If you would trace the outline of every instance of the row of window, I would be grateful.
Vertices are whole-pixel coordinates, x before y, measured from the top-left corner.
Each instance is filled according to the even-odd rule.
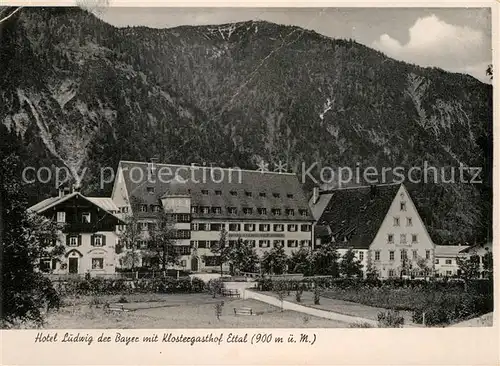
[[[445,259],[445,264],[450,265],[454,262],[453,261],[452,259]],[[435,260],[435,264],[440,264],[440,259],[436,258]]]
[[[266,248],[270,248],[271,244],[275,247],[285,247],[285,240],[273,240],[271,243],[271,240],[245,240],[244,242],[252,247]],[[195,248],[207,248],[216,247],[219,245],[219,241],[195,240],[191,240],[191,246]],[[290,248],[305,247],[311,247],[311,240],[286,240],[286,247]],[[229,240],[226,244],[230,247],[236,245],[238,241],[236,240]]]
[[[161,212],[161,205],[155,204],[153,204],[149,205],[149,209],[147,204],[140,204],[139,207],[139,212]]]
[[[42,259],[40,263],[40,269],[45,272],[48,271],[57,269],[57,262],[58,260],[54,258],[55,259]],[[100,257],[93,257],[95,258],[91,258],[91,266],[92,270],[103,270],[104,268],[104,258]]]
[[[400,258],[402,261],[408,259],[408,251],[405,249],[401,249],[400,252]],[[412,250],[412,258],[413,260],[417,260],[419,258],[418,254],[418,250]],[[390,261],[394,261],[395,257],[395,251],[390,250],[392,251],[389,251],[389,259]],[[380,258],[380,251],[375,251],[374,254],[374,260],[379,262]],[[431,254],[430,250],[426,250],[425,254],[425,258],[426,260],[430,259]]]
[[[83,223],[91,223],[91,213],[89,212],[84,212],[80,214],[81,222]],[[66,212],[64,211],[58,211],[57,214],[57,218],[56,216],[57,223],[65,223],[66,221]]]
[[[408,227],[412,227],[413,225],[413,221],[412,217],[406,217],[406,226]],[[400,217],[395,217],[394,216],[393,221],[394,226],[400,226]]]
[[[66,238],[66,242],[67,246],[74,247],[81,246],[81,239],[82,241],[81,235],[68,235]],[[92,235],[91,238],[91,244],[92,246],[101,247],[106,245],[106,236],[104,235]]]
[[[156,193],[155,192],[155,187],[149,186],[150,187],[146,187],[146,189],[147,193],[152,194]],[[253,197],[254,193],[255,192],[248,191],[244,191],[243,194],[247,197]],[[275,198],[280,198],[281,194],[278,192],[272,192],[271,195]],[[222,196],[222,190],[214,190],[213,193],[217,196]],[[258,196],[263,198],[267,197],[267,192],[260,192],[259,191]],[[234,190],[229,191],[229,192],[231,196],[238,196],[238,191]],[[209,195],[209,192],[210,193],[208,189],[202,189],[201,192],[202,195]],[[286,196],[288,198],[294,198],[294,194],[292,193],[287,193]],[[188,193],[191,193],[191,189],[188,189]]]
[[[400,244],[407,244],[407,234],[400,234]],[[416,234],[411,234],[411,243],[413,244],[418,243],[418,235]],[[394,242],[394,234],[388,234],[387,238],[387,242],[391,244],[395,243]]]
[[[243,231],[250,232],[254,232],[258,228],[260,232],[271,232],[271,224],[259,224],[259,225],[251,223],[246,224],[234,223],[229,223],[229,231],[235,232],[240,231],[243,225]],[[191,230],[196,231],[221,231],[222,229],[226,229],[226,225],[222,223],[191,223]],[[274,232],[285,232],[285,224],[273,224],[272,227]],[[288,232],[297,232],[299,228],[299,224],[287,224],[286,227]],[[312,228],[312,224],[301,224],[299,229],[303,232],[310,232]]]
[[[222,207],[218,206],[191,206],[191,212],[197,214],[222,214]],[[253,207],[243,207],[242,211],[244,215],[253,215],[255,211]],[[227,213],[233,215],[237,215],[238,211],[237,207],[231,206],[226,207]],[[282,209],[278,208],[272,208],[269,212],[274,216],[278,216],[282,215]],[[257,208],[256,212],[260,215],[267,215],[269,211],[267,208]],[[305,209],[299,209],[298,212],[300,216],[304,217],[308,217],[308,211]],[[295,209],[285,209],[285,214],[288,216],[295,216]]]
[[[248,191],[244,191],[243,194],[247,197],[253,197],[254,193],[255,192]],[[231,196],[238,196],[238,191],[234,190],[229,191],[229,192]],[[258,196],[263,198],[267,197],[267,192],[259,192]],[[281,194],[277,192],[273,192],[271,195],[275,198],[280,198]],[[220,190],[214,190],[214,194],[217,196],[222,196],[222,191]],[[205,189],[201,190],[202,195],[209,195],[209,190]],[[287,193],[286,196],[288,198],[292,198],[294,197],[293,193]]]

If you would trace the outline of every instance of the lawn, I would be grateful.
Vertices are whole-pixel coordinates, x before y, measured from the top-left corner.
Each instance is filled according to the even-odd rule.
[[[291,311],[283,311],[273,306],[254,300],[250,300],[219,298],[213,299],[210,295],[200,294],[193,294],[147,295],[139,294],[137,295],[127,295],[128,302],[124,304],[124,308],[129,309],[129,312],[114,311],[110,312],[105,312],[101,304],[97,306],[84,303],[85,298],[80,298],[78,304],[62,307],[59,311],[48,314],[44,328],[52,329],[125,329],[206,328],[347,328],[350,324],[315,317]],[[235,315],[233,308],[250,307],[256,315],[251,316]],[[224,301],[221,318],[217,320],[215,313],[215,302]],[[142,300],[136,303],[131,300]]]
[[[346,315],[365,318],[365,319],[378,320],[378,314],[387,311],[387,309],[383,307],[378,307],[370,306],[354,302],[331,298],[323,296],[320,299],[320,305],[314,305],[314,296],[312,292],[308,291],[303,292],[301,298],[301,302],[297,302],[295,296],[295,292],[291,290],[290,295],[285,296],[284,300],[301,305]],[[412,313],[407,311],[401,311],[400,313],[405,319],[405,324],[410,324],[412,321]],[[264,292],[265,294],[277,297],[276,293],[270,292]]]

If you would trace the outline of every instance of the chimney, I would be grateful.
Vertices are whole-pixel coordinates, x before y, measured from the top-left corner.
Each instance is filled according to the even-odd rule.
[[[313,202],[311,203],[316,204],[318,202],[319,198],[319,187],[315,186],[313,189]]]
[[[71,193],[78,192],[81,190],[81,185],[79,184],[73,184],[71,187]]]
[[[61,185],[58,190],[58,197],[60,198],[64,197],[65,193],[65,188]]]

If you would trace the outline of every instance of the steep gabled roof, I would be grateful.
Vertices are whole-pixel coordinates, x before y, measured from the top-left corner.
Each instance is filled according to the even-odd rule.
[[[143,204],[152,205],[157,205],[163,196],[191,196],[191,206],[221,207],[222,214],[193,214],[193,217],[238,219],[243,220],[261,220],[265,219],[297,221],[314,221],[308,203],[298,178],[295,174],[266,172],[225,168],[195,167],[187,165],[155,164],[152,171],[148,162],[140,162],[120,161],[120,166],[131,203],[135,200]],[[227,207],[235,207],[238,214],[228,214]],[[272,215],[271,211],[274,207],[282,210],[280,215]],[[243,214],[243,208],[253,208],[253,214]],[[261,214],[257,213],[257,208],[267,208],[267,214]],[[295,213],[292,217],[286,214],[286,209],[293,209]],[[299,210],[306,210],[307,214],[305,217],[299,214]],[[147,217],[149,213],[137,212],[142,217]]]
[[[28,210],[29,211],[37,213],[41,213],[52,207],[56,206],[76,196],[80,197],[97,206],[103,210],[110,215],[114,217],[121,222],[124,221],[114,214],[119,210],[114,203],[110,198],[100,197],[87,197],[79,192],[72,192],[74,193],[67,194],[63,196],[58,196],[49,198],[38,203],[30,207]]]
[[[388,185],[367,186],[359,187],[341,188],[328,191],[321,193],[331,195],[330,199],[318,221],[318,225],[328,225],[331,231],[331,235],[339,244],[344,243],[344,238],[347,237],[348,241],[345,245],[356,248],[363,249],[367,249],[374,239],[399,189],[400,184],[386,184]]]
[[[39,202],[36,204],[30,207],[28,210],[34,212],[40,212],[44,210],[46,208],[50,206],[54,203],[58,201],[61,198],[57,196],[55,197],[51,197]]]

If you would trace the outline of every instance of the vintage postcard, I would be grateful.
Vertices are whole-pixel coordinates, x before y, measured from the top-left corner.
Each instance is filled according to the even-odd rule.
[[[403,2],[397,7],[381,2],[357,3],[235,4],[131,3],[82,0],[72,5],[8,3],[0,8],[0,203],[2,363],[7,365],[182,364],[498,364],[498,317],[494,308],[498,220],[493,138],[499,97],[492,91],[497,84],[498,2],[442,3]]]

